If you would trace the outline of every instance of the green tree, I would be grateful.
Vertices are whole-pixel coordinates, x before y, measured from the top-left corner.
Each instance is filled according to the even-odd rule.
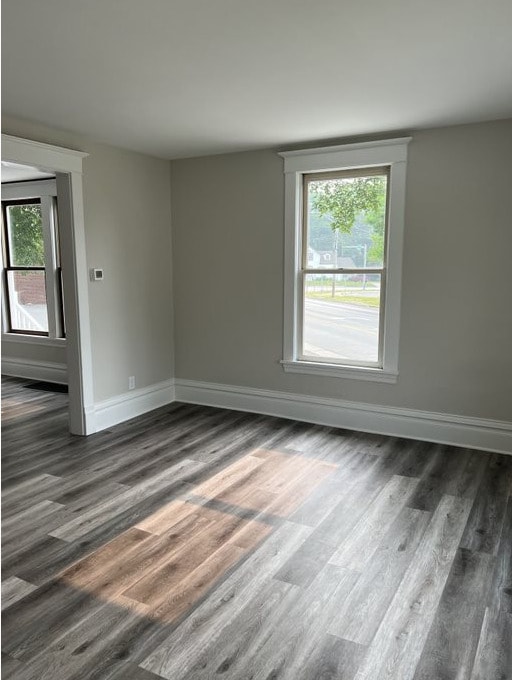
[[[16,266],[45,266],[41,208],[39,204],[26,204],[24,205],[8,205],[10,230],[10,241],[12,264]]]
[[[372,262],[382,263],[384,255],[384,237],[385,227],[386,193],[385,188],[379,197],[376,206],[366,213],[365,217],[372,230],[372,243],[368,251],[368,259]]]

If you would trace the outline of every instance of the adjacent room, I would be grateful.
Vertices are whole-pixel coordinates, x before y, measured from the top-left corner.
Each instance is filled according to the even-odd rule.
[[[151,0],[3,0],[2,13],[2,674],[10,680],[512,680],[512,315],[511,311],[512,5],[500,0],[438,3],[275,0]]]

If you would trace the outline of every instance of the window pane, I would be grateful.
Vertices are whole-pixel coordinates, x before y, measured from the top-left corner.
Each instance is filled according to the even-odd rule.
[[[381,275],[377,274],[335,275],[307,274],[305,278],[303,336],[303,356],[315,360],[324,360],[332,362],[351,362],[376,363],[379,359],[379,328]]]
[[[44,271],[8,271],[8,288],[11,322],[12,330],[24,330],[48,333],[48,323],[46,297],[45,276]]]
[[[8,205],[7,210],[9,234],[9,244],[11,261],[10,266],[34,267],[44,266],[44,249],[41,204],[26,204],[24,205]]]
[[[307,181],[307,268],[347,268],[382,267],[384,258],[386,200],[387,192],[387,175],[378,175],[316,180]]]

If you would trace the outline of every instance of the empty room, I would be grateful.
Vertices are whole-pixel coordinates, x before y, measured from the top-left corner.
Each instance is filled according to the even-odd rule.
[[[2,0],[2,674],[8,680],[512,680],[512,209],[512,5],[504,0],[352,2],[344,0]]]

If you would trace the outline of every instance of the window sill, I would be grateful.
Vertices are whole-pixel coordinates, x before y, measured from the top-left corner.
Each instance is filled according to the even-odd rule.
[[[32,345],[38,345],[48,347],[66,347],[66,338],[50,338],[45,336],[27,335],[16,333],[2,333],[2,343],[18,343]]]
[[[316,362],[283,360],[279,363],[281,363],[286,373],[296,373],[358,380],[378,382],[393,384],[397,382],[398,378],[398,372],[374,368],[356,367]]]

